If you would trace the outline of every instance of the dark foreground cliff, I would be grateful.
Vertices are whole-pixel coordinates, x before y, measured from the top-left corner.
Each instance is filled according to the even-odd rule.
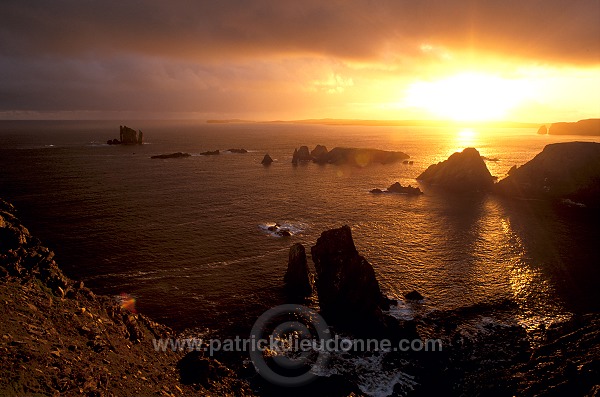
[[[234,373],[215,360],[201,357],[195,364],[195,385],[181,383],[181,360],[185,352],[155,352],[152,339],[177,337],[169,328],[154,322],[144,315],[132,313],[110,297],[96,295],[81,283],[71,280],[64,275],[53,259],[54,254],[33,237],[14,215],[14,207],[0,199],[0,301],[2,305],[0,320],[0,353],[2,357],[0,368],[0,396],[47,395],[126,396],[251,395],[246,385],[235,377]]]

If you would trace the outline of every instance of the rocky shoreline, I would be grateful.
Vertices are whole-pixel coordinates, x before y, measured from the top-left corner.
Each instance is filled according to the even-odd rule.
[[[84,285],[65,276],[53,259],[54,253],[42,245],[17,219],[12,205],[0,199],[0,300],[3,304],[0,326],[0,348],[3,358],[0,374],[0,396],[38,395],[135,396],[156,396],[221,395],[241,396],[253,395],[246,383],[238,379],[236,374],[214,359],[199,357],[191,362],[183,360],[184,352],[156,352],[151,340],[161,338],[177,338],[175,332],[143,315],[129,311],[113,298],[95,294]],[[191,365],[196,377],[190,381],[183,376]]]

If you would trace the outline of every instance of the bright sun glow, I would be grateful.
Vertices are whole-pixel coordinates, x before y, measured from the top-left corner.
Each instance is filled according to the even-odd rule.
[[[515,107],[529,95],[530,88],[526,81],[520,80],[511,80],[488,74],[466,72],[447,78],[431,82],[415,82],[409,88],[407,94],[407,103],[411,106],[424,109],[435,116],[460,121],[478,121],[503,120],[507,115],[509,110]]]

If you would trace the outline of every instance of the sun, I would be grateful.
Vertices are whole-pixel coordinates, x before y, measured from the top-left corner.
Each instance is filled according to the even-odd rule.
[[[521,80],[512,80],[489,74],[470,72],[465,72],[453,76],[430,82],[416,82],[410,85],[407,91],[406,101],[409,105],[426,110],[434,117],[443,118],[459,121],[480,121],[503,120],[511,109],[517,106],[528,94],[528,84]]]

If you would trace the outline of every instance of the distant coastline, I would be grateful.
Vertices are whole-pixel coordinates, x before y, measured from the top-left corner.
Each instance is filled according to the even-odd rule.
[[[365,119],[345,119],[323,118],[321,119],[283,120],[261,121],[254,121],[238,119],[215,119],[207,120],[206,123],[213,124],[253,123],[260,124],[311,124],[324,125],[347,126],[408,126],[431,127],[457,126],[458,127],[471,127],[475,128],[480,127],[513,128],[536,128],[541,124],[537,123],[522,122],[504,121],[485,121],[465,122],[442,120],[387,120]]]

